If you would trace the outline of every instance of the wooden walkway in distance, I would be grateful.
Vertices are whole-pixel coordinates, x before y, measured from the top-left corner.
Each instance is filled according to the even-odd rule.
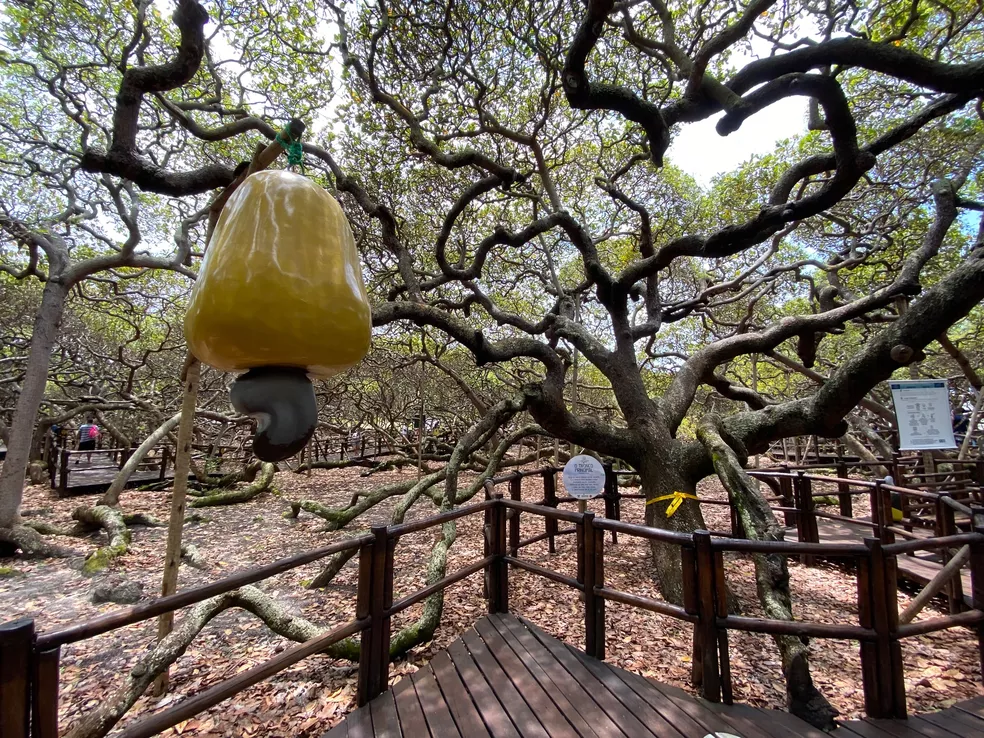
[[[529,622],[510,615],[491,615],[483,618],[423,668],[399,680],[392,689],[349,715],[342,723],[324,734],[323,738],[456,738],[538,738],[577,736],[596,738],[703,738],[724,732],[742,738],[829,738],[822,732],[786,712],[739,705],[727,706],[709,703],[671,686],[656,683],[592,658],[541,631]]]
[[[900,577],[922,586],[928,583],[942,569],[942,564],[935,553],[923,551],[911,555],[901,555],[897,557],[897,566]],[[845,544],[850,543],[860,543],[864,537],[870,537],[874,534],[870,528],[841,521],[819,518],[817,522],[819,541],[824,544],[831,543]],[[964,598],[968,607],[973,607],[970,595],[972,588],[969,567],[965,567],[961,570]],[[795,529],[793,529],[793,539],[795,539]],[[922,529],[916,529],[916,535]],[[925,531],[928,538],[930,531]]]

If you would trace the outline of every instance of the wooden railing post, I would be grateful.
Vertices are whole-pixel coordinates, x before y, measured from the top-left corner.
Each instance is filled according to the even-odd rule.
[[[733,704],[733,694],[731,673],[729,644],[727,628],[717,628],[717,645],[719,654],[722,701],[728,705]],[[728,614],[727,589],[723,559],[723,553],[715,550],[713,559],[714,567],[714,574],[715,616],[721,618],[726,618]]]
[[[878,712],[880,683],[878,678],[877,667],[878,655],[876,642],[866,640],[859,643],[865,713],[874,717]],[[867,554],[859,556],[857,560],[857,593],[859,625],[864,628],[873,628],[873,614],[871,556],[870,550]]]
[[[698,588],[695,550],[690,547],[681,547],[683,602],[684,611],[692,615],[698,615]],[[692,633],[692,659],[691,682],[695,687],[700,685],[702,681],[702,650],[699,625],[695,624]]]
[[[791,478],[788,476],[790,472],[789,466],[784,464],[780,467],[779,486],[780,495],[782,499],[781,504],[784,507],[795,507]],[[784,523],[786,527],[796,526],[798,518],[796,513],[786,511],[784,514]]]
[[[70,458],[68,449],[62,449],[60,456],[59,481],[58,486],[59,492],[64,492],[68,490],[69,460]]]
[[[488,610],[489,614],[500,613],[508,613],[508,565],[504,559],[507,549],[507,539],[506,508],[502,501],[502,493],[494,490],[490,496],[495,502],[490,509],[490,548],[489,555],[496,557],[488,566],[489,595],[488,602]]]
[[[803,471],[798,471],[796,477],[793,481],[793,486],[795,499],[797,532],[799,541],[803,543],[818,543],[818,534],[816,530],[816,519],[814,514],[814,505],[810,480],[806,479]],[[804,565],[812,565],[814,561],[813,555],[803,554],[800,559]]]
[[[890,468],[894,485],[901,487],[906,486],[906,482],[903,468],[900,462],[901,458],[900,452],[896,450],[893,453]]]
[[[29,738],[32,671],[32,656],[35,634],[33,619],[20,619],[0,625],[0,736],[7,738]]]
[[[936,537],[953,535],[958,532],[955,524],[954,510],[945,500],[951,496],[944,494],[940,494],[935,501],[936,515],[934,530]],[[965,610],[964,596],[962,579],[959,575],[953,577],[945,586],[945,592],[949,611],[952,615]],[[949,547],[939,549],[942,567],[946,565],[952,557]]]
[[[616,520],[620,520],[620,512],[618,478],[614,471],[613,464],[610,462],[604,464],[605,480],[603,495],[605,510],[605,517],[609,519]],[[611,531],[611,539],[613,544],[618,544],[617,531]]]
[[[721,684],[718,660],[718,646],[715,593],[716,581],[715,566],[710,533],[706,531],[694,531],[693,538],[696,554],[698,627],[700,631],[701,665],[701,696],[712,702],[721,702]]]
[[[896,576],[894,557],[886,557],[882,548],[882,542],[875,538],[865,538],[864,543],[869,548],[868,585],[870,623],[866,626],[875,629],[876,639],[868,656],[868,661],[875,660],[869,667],[868,679],[873,679],[876,684],[870,705],[868,698],[868,683],[865,684],[866,702],[865,709],[869,716],[877,718],[905,717],[905,699],[900,645],[893,635],[898,626]],[[861,595],[861,580],[859,576],[859,605]],[[862,667],[864,671],[866,656],[862,655]],[[894,579],[890,586],[889,577]]]
[[[366,704],[386,690],[388,681],[390,631],[391,621],[385,612],[392,604],[393,568],[393,550],[396,539],[390,539],[386,526],[372,526],[374,540],[360,549],[357,617],[369,617],[369,625],[361,637],[357,698],[359,706]]]
[[[170,450],[169,446],[165,445],[162,450],[161,456],[159,476],[159,481],[162,482],[166,480],[166,472],[170,454]]]
[[[58,720],[59,680],[60,668],[60,646],[52,649],[36,652],[33,667],[32,700],[32,738],[59,738]]]
[[[884,524],[883,519],[883,514],[881,502],[882,494],[881,486],[883,481],[876,479],[873,486],[869,489],[869,503],[874,534],[881,540],[883,533],[882,528]]]
[[[843,481],[837,482],[838,490],[839,512],[842,516],[849,517],[853,517],[853,501],[850,492],[850,483]],[[849,472],[846,462],[839,461],[836,468],[836,474],[839,479],[848,479]]]
[[[879,537],[880,541],[884,544],[890,544],[895,542],[895,535],[893,531],[889,530],[889,527],[894,525],[892,494],[890,490],[886,489],[882,481],[876,479],[875,486],[876,494],[878,499],[879,519],[880,525],[878,529]]]
[[[977,541],[970,544],[970,558],[971,590],[972,608],[979,610],[984,610],[984,541]],[[971,527],[974,532],[984,536],[984,508],[972,504]],[[973,627],[976,632],[978,643],[979,664],[982,670],[982,681],[984,681],[984,623],[979,622]],[[958,573],[956,579],[960,578]]]
[[[516,509],[509,510],[509,554],[514,557],[518,556],[518,546],[520,539],[520,510]],[[509,480],[509,487],[510,499],[514,501],[521,501],[522,491],[522,475],[518,472]]]
[[[604,586],[604,542],[603,531],[594,527],[594,513],[585,512],[577,528],[578,536],[578,580],[584,587],[585,621],[585,650],[588,655],[603,660],[605,656],[605,602],[603,597],[596,595],[596,587]]]
[[[544,491],[544,506],[556,509],[558,505],[556,493],[556,470],[552,468],[548,468],[543,470],[542,475]],[[555,538],[558,528],[557,520],[549,517],[544,517],[545,531],[548,537],[548,552],[552,554],[556,553]]]

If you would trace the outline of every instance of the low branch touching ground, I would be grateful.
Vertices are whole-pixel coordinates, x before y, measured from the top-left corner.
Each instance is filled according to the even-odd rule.
[[[189,507],[196,508],[233,504],[247,502],[271,487],[276,467],[273,463],[264,462],[257,478],[246,488],[239,490],[224,491],[196,498],[189,502]]]
[[[16,525],[10,528],[0,527],[0,556],[13,555],[16,551],[20,551],[25,558],[66,558],[79,555],[79,552],[48,542],[35,528],[24,525]],[[64,531],[54,530],[59,535]]]
[[[94,529],[100,528],[106,531],[109,541],[107,546],[101,547],[87,557],[83,567],[83,573],[89,575],[95,574],[103,570],[110,564],[112,560],[127,553],[131,538],[130,532],[127,527],[122,514],[118,509],[102,505],[98,505],[91,508],[81,506],[75,509],[72,515],[75,520]]]
[[[315,589],[327,587],[347,563],[358,554],[358,548],[352,548],[332,555],[328,560],[321,572],[312,580],[308,586],[309,589]]]
[[[729,495],[730,503],[738,512],[747,537],[752,540],[767,541],[783,541],[782,529],[754,480],[745,473],[734,450],[722,438],[720,418],[712,414],[704,417],[697,431],[698,438],[710,454],[716,471]],[[792,713],[821,729],[832,729],[837,712],[814,686],[809,668],[809,649],[801,638],[794,636],[773,636],[782,657],[783,670],[786,680],[788,709]],[[786,556],[774,554],[754,554],[758,596],[767,617],[774,620],[793,620],[791,596]]]

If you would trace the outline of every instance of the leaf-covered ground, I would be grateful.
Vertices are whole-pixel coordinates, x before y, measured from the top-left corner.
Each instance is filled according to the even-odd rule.
[[[212,564],[205,572],[182,566],[180,587],[200,584],[325,543],[347,533],[324,534],[322,520],[303,513],[298,521],[283,517],[289,499],[310,499],[343,507],[354,493],[416,472],[390,472],[363,479],[356,469],[297,475],[287,472],[277,474],[278,495],[267,493],[247,504],[201,510],[207,520],[186,525],[185,536]],[[355,665],[316,655],[166,733],[205,736],[317,736],[329,728],[354,707]],[[95,583],[109,576],[142,582],[147,598],[159,589],[166,530],[137,527],[130,553],[95,580],[81,575],[80,560],[20,561],[0,558],[0,566],[14,569],[0,577],[0,610],[5,620],[23,616],[36,617],[40,631],[47,631],[113,611],[116,605],[92,605],[89,599]],[[223,613],[210,623],[172,669],[172,691],[162,699],[142,697],[122,725],[256,665],[290,645],[250,614],[236,610]],[[64,648],[61,684],[61,723],[63,730],[117,689],[123,677],[152,646],[156,623],[150,621]],[[607,646],[610,663],[690,690],[691,627],[684,622],[608,602]],[[956,629],[903,641],[909,711],[936,710],[982,693],[975,637],[969,629]],[[356,578],[353,560],[326,590],[314,591],[303,588],[319,571],[319,564],[307,565],[261,583],[260,587],[292,612],[327,627],[344,622],[353,616]],[[510,606],[554,635],[577,645],[583,644],[583,610],[575,591],[523,571],[510,572]],[[790,562],[796,616],[806,621],[857,624],[857,588],[852,573],[827,565],[811,568]],[[785,694],[777,652],[768,636],[731,632],[730,643],[735,699],[760,706],[782,708]],[[845,718],[860,716],[863,704],[857,643],[815,639],[812,644],[814,680]],[[480,573],[448,590],[443,624],[434,639],[391,668],[393,681],[426,662],[485,612]],[[616,546],[606,537],[606,579],[609,587],[658,599],[648,563],[648,548],[639,540],[621,535]],[[396,599],[421,588],[435,529],[402,538],[396,550]],[[47,522],[68,524],[73,507],[94,503],[95,497],[56,500],[41,486],[27,490],[25,507]],[[748,615],[759,615],[751,561],[730,555],[726,560],[729,582]],[[449,557],[449,572],[482,556],[479,515],[459,521],[457,541]],[[557,555],[548,555],[545,541],[523,549],[522,557],[573,576],[576,562],[573,535],[559,538]],[[126,492],[123,508],[167,518],[167,493]],[[729,530],[727,508],[706,506],[707,525],[711,530]],[[389,521],[393,499],[358,520],[360,528]],[[642,502],[627,500],[622,503],[623,520],[641,521]],[[524,481],[524,499],[536,501],[543,495],[537,478]],[[523,537],[543,531],[542,520],[523,516]],[[724,499],[720,485],[707,480],[700,491],[704,497]],[[395,619],[397,629],[420,615],[420,604]],[[435,509],[426,501],[418,503],[410,518],[431,514]],[[99,539],[72,541],[81,552],[92,551]],[[603,515],[601,502],[592,502],[589,508]],[[938,616],[943,613],[927,609],[920,618]],[[900,608],[909,602],[911,594],[902,592]]]

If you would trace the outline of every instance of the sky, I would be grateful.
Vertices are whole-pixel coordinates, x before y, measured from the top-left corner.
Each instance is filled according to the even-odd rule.
[[[723,113],[707,120],[681,127],[676,131],[667,154],[668,160],[692,176],[702,185],[708,185],[715,174],[730,171],[754,155],[766,154],[774,150],[778,141],[807,132],[807,99],[803,97],[794,97],[781,100],[746,120],[740,129],[727,136],[720,136],[714,128]]]

